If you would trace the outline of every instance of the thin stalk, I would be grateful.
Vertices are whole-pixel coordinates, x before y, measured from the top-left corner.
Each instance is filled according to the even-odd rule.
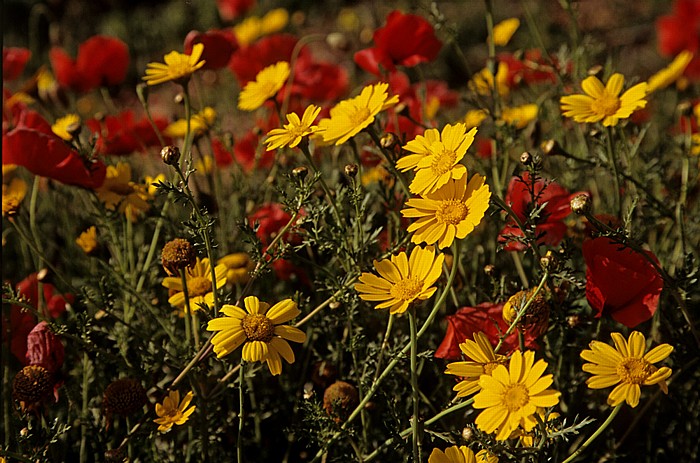
[[[244,366],[245,362],[241,360],[239,372],[239,412],[238,414],[239,422],[236,445],[237,449],[237,463],[243,463],[242,435],[244,424],[244,388],[243,386],[245,377]]]
[[[392,329],[395,318],[394,314],[390,314],[385,333],[382,342],[378,356],[376,369],[374,379],[375,382],[380,372],[381,365],[385,351],[388,346],[389,339]]]
[[[421,462],[421,448],[420,435],[422,430],[420,421],[419,412],[420,397],[418,383],[417,360],[417,333],[415,307],[411,307],[409,311],[410,339],[410,360],[411,380],[413,407],[413,417],[411,422],[413,454],[413,461],[417,463]]]
[[[169,208],[171,203],[171,195],[168,195],[161,210],[161,213],[157,221],[147,255],[145,260],[141,269],[141,274],[136,287],[137,292],[141,292],[146,279],[146,275],[155,255],[156,249],[160,234],[162,228]]]
[[[613,132],[612,127],[606,127],[606,147],[608,159],[613,171],[613,185],[615,190],[614,199],[614,208],[617,214],[617,217],[622,218],[622,200],[620,190],[620,182],[619,178],[620,176],[617,163],[617,158],[613,146]]]
[[[89,397],[88,393],[89,379],[89,358],[87,352],[83,352],[83,377],[81,395],[82,395],[81,420],[80,418],[81,436],[79,459],[80,463],[85,463],[87,460],[87,434],[88,432],[86,424],[88,416],[88,411]]]
[[[186,343],[188,348],[188,352],[191,345],[191,320],[190,318],[191,310],[186,277],[184,269],[180,269],[181,279],[183,288],[183,292],[185,300],[185,312],[183,318],[184,318],[185,330]]]
[[[618,413],[622,405],[623,404],[618,404],[612,411],[608,417],[596,431],[579,448],[565,460],[561,463],[569,463],[573,461],[606,429],[613,420]]]

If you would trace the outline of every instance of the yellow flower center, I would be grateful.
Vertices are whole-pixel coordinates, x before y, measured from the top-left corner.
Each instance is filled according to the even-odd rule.
[[[191,277],[187,282],[188,295],[190,298],[194,297],[203,296],[212,291],[212,286],[211,282],[208,278],[204,277]]]
[[[435,156],[431,165],[431,169],[436,175],[440,175],[444,174],[448,172],[454,167],[456,160],[456,153],[452,150],[448,150],[443,148],[441,152]]]
[[[440,223],[445,223],[453,225],[457,225],[468,216],[468,207],[462,202],[455,200],[443,200],[440,204],[435,214],[436,220]]]
[[[484,373],[482,374],[488,375],[492,375],[492,373],[500,363],[498,362],[490,362],[483,365]]]
[[[177,61],[168,64],[168,73],[174,78],[178,78],[190,75],[193,71],[193,67],[190,63],[190,56],[186,55],[179,55]]]
[[[363,124],[370,116],[370,110],[365,106],[357,106],[353,105],[351,110],[349,111],[347,115],[350,121],[353,126],[357,126]]]
[[[407,301],[412,301],[417,297],[422,290],[423,286],[423,282],[419,279],[415,277],[411,277],[400,281],[393,285],[390,291],[391,296],[398,300]]]
[[[264,315],[258,314],[248,314],[243,318],[242,325],[247,338],[251,341],[257,341],[268,342],[274,337],[274,326],[270,319]]]
[[[630,384],[641,384],[656,370],[654,366],[642,358],[629,357],[624,359],[618,363],[617,369],[617,373],[623,383]]]
[[[502,403],[509,412],[514,412],[519,410],[529,403],[529,392],[526,386],[519,383],[507,385],[502,396]]]
[[[603,114],[606,116],[612,116],[617,112],[621,105],[620,99],[616,96],[612,96],[605,94],[602,98],[596,99],[592,102],[591,107],[592,111],[598,114]]]

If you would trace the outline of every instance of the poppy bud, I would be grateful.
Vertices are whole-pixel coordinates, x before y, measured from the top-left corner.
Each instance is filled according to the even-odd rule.
[[[353,178],[357,175],[358,171],[358,165],[356,164],[347,164],[344,169],[346,175],[349,177]]]
[[[570,204],[571,210],[578,215],[584,215],[590,213],[592,208],[590,196],[586,194],[580,194],[572,198]]]
[[[172,145],[167,146],[163,147],[160,154],[162,159],[165,164],[173,166],[177,164],[180,158],[180,152],[177,147]]]

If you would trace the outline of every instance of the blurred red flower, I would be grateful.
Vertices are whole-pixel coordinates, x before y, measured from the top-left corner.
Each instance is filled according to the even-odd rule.
[[[314,61],[310,54],[303,54],[297,59],[294,69],[294,78],[291,90],[293,95],[299,95],[313,102],[318,103],[337,100],[347,92],[349,81],[347,71],[343,68],[334,64]]]
[[[583,241],[583,256],[586,263],[586,296],[590,305],[597,313],[596,318],[606,314],[627,327],[632,328],[652,317],[657,309],[661,292],[663,288],[663,280],[651,263],[639,253],[615,243],[606,236]],[[646,255],[658,264],[657,256],[646,250]]]
[[[258,223],[256,234],[266,248],[282,228],[288,223],[292,216],[286,212],[281,204],[275,203],[268,203],[260,208],[249,216],[248,220],[251,225]],[[300,242],[300,236],[290,229],[284,238],[288,243],[297,244]]]
[[[397,65],[412,67],[420,63],[433,61],[437,57],[442,45],[441,41],[436,37],[432,25],[422,17],[410,14],[404,14],[399,11],[395,10],[387,14],[386,25],[377,29],[373,36],[375,47],[358,51],[354,56],[355,63],[366,71],[379,76],[384,71],[393,71]]]
[[[302,284],[306,286],[311,286],[311,282],[306,272],[303,268],[296,265],[289,259],[279,258],[272,263],[272,267],[275,272],[275,276],[282,281],[289,281],[295,278]]]
[[[202,69],[216,70],[227,66],[233,53],[239,46],[233,31],[229,30],[211,30],[203,33],[195,30],[188,33],[185,39],[184,46],[184,54],[190,55],[195,44],[202,43],[204,46],[204,50],[200,59],[206,61]]]
[[[465,307],[458,309],[455,314],[446,316],[448,324],[445,337],[436,351],[434,357],[449,360],[458,360],[462,357],[459,345],[467,339],[473,339],[474,332],[482,332],[487,336],[494,347],[498,344],[500,336],[508,330],[508,324],[503,320],[502,313],[504,303],[494,303],[486,302],[473,307]],[[509,353],[519,348],[517,329],[504,340],[500,353]],[[532,333],[526,331],[524,335],[525,346],[530,349],[537,349],[538,346]]]
[[[228,166],[233,163],[233,156],[231,152],[227,149],[225,144],[218,138],[212,138],[212,149],[216,165],[220,167],[224,167]]]
[[[498,55],[498,61],[507,65],[508,70],[507,79],[508,87],[512,88],[523,82],[530,84],[549,83],[553,84],[556,83],[556,70],[551,63],[544,59],[539,49],[532,49],[524,51],[524,56],[520,59],[510,53],[502,53]],[[559,65],[554,58],[551,58],[555,65]]]
[[[245,135],[235,141],[233,149],[233,154],[236,161],[245,172],[249,172],[256,168],[266,169],[270,167],[274,161],[275,157],[275,151],[261,151],[258,159],[256,161],[256,151],[259,145],[260,136],[254,131],[250,131]]]
[[[584,192],[578,192],[571,194],[564,188],[556,183],[539,178],[532,184],[529,172],[524,172],[521,177],[513,177],[509,184],[505,199],[521,221],[525,222],[531,210],[544,205],[536,225],[535,232],[538,244],[545,244],[551,246],[557,246],[565,236],[567,228],[563,221],[571,212],[570,202],[573,197]],[[504,244],[504,249],[508,251],[521,251],[526,249],[526,245],[514,238],[525,236],[514,220],[510,220],[498,235],[498,241]],[[535,197],[533,201],[530,189],[533,189]]]
[[[221,18],[225,21],[231,21],[243,15],[252,8],[255,3],[255,0],[217,0],[217,5]]]
[[[255,80],[256,75],[264,68],[280,61],[285,61],[290,62],[293,50],[298,40],[296,37],[290,34],[275,34],[264,37],[248,46],[240,48],[234,52],[229,63],[229,67],[235,75],[238,81],[240,86],[244,86],[248,81]],[[297,59],[303,59],[303,55],[307,52],[303,47]]]
[[[684,71],[684,75],[693,79],[700,79],[700,0],[676,0],[672,14],[663,16],[657,20],[656,27],[659,44],[659,49],[662,55],[669,56],[674,56],[684,50],[692,52],[695,56]]]
[[[103,121],[92,119],[87,120],[86,124],[97,138],[95,148],[97,153],[101,155],[129,155],[137,151],[146,152],[149,147],[160,147],[160,142],[148,119],[144,117],[136,121],[132,110],[125,110],[114,116],[106,116]],[[168,126],[168,121],[164,118],[155,117],[153,121],[161,132]],[[170,142],[166,136],[166,144]]]
[[[98,35],[90,38],[80,45],[76,60],[72,59],[62,48],[54,47],[49,51],[49,56],[56,78],[60,85],[78,92],[86,92],[101,86],[109,86],[121,84],[125,79],[129,64],[129,53],[127,45],[119,39],[106,36]]]
[[[3,164],[16,164],[24,167],[36,175],[47,177],[69,185],[73,185],[95,189],[103,184],[106,173],[106,166],[99,160],[86,160],[59,137],[52,132],[51,125],[36,112],[28,110],[20,113],[15,127],[7,133],[3,130],[2,150],[3,154],[2,159]]]
[[[26,340],[27,348],[25,359],[27,365],[38,365],[43,367],[51,373],[55,373],[60,369],[64,362],[64,347],[59,337],[50,330],[49,325],[44,321],[40,321],[31,331],[28,335]]]
[[[30,50],[23,48],[13,47],[3,48],[3,61],[2,70],[3,80],[11,81],[19,77],[22,73],[27,63],[31,56]]]

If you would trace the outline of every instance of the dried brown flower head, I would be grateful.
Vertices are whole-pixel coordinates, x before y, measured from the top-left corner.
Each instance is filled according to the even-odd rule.
[[[179,238],[175,238],[164,245],[162,252],[162,264],[167,273],[172,276],[179,276],[180,270],[188,268],[193,268],[196,262],[196,253],[194,248],[190,242],[184,239]]]

